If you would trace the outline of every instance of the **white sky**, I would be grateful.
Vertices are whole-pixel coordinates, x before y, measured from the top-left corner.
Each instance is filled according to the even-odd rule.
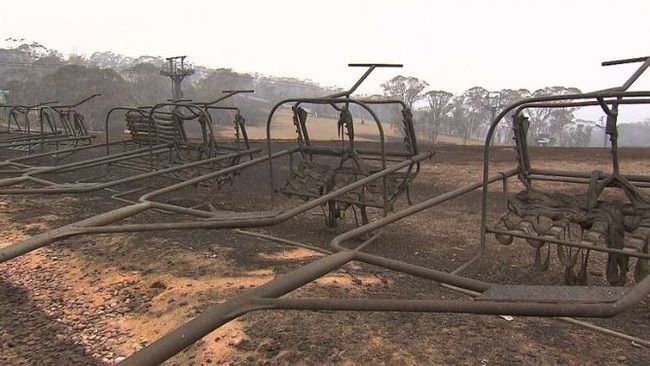
[[[458,94],[473,86],[481,86],[493,91],[508,88],[525,88],[532,91],[545,86],[572,86],[588,91],[620,85],[638,65],[600,67],[601,61],[650,55],[650,0],[483,0],[328,0],[324,1],[294,0],[238,0],[222,1],[196,0],[174,1],[13,0],[1,2],[0,11],[0,47],[6,37],[24,38],[61,51],[66,56],[72,52],[89,56],[96,51],[111,51],[129,56],[151,55],[164,57],[187,55],[187,62],[212,68],[231,68],[236,71],[310,79],[324,86],[350,87],[362,72],[348,68],[347,63],[362,62],[403,63],[404,69],[377,70],[359,92],[380,92],[380,84],[398,74],[417,77],[428,82],[431,89],[442,89]],[[650,75],[645,75],[635,89],[650,89]]]

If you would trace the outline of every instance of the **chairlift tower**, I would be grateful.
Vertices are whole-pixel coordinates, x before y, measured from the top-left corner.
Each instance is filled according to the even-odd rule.
[[[178,100],[182,99],[183,95],[181,87],[181,83],[185,77],[194,74],[194,70],[192,69],[190,65],[185,64],[184,59],[188,56],[177,56],[165,58],[169,63],[169,70],[161,70],[161,75],[167,76],[171,78],[172,82],[172,92],[174,100]]]

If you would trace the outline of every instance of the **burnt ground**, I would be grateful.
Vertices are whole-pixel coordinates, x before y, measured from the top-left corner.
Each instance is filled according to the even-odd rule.
[[[239,234],[231,230],[211,231],[192,230],[73,237],[0,265],[0,363],[10,365],[102,365],[115,363],[209,308],[323,256],[318,252]],[[248,314],[226,324],[165,363],[169,365],[449,365],[647,365],[650,351],[645,344],[608,335],[557,319],[450,314],[277,311],[261,311]],[[382,238],[365,249],[369,252],[439,270],[452,271],[476,254],[480,217],[480,192],[474,192],[405,219],[386,228]],[[442,299],[468,299],[467,295],[450,291],[433,282],[355,262],[288,295],[298,297]],[[84,195],[0,197],[1,240],[4,244],[122,206],[102,193]],[[436,156],[425,164],[411,191],[416,202],[481,179],[483,154],[480,146],[435,146]],[[487,254],[465,272],[470,277],[501,283],[562,284],[563,271],[553,255],[550,270],[541,273],[532,269],[534,250],[523,242],[504,247],[489,237]],[[323,211],[315,209],[277,226],[249,230],[326,248],[333,237],[356,226],[351,212],[336,230],[325,228]],[[215,194],[213,202],[233,210],[260,209],[260,202],[269,202],[264,173],[244,173],[234,184]],[[608,151],[548,148],[534,152],[539,165],[589,171],[596,166],[607,167]],[[581,320],[649,341],[650,307],[647,298],[627,313],[608,319],[585,319]],[[650,154],[645,149],[621,150],[624,171],[649,174]],[[514,165],[512,147],[499,147],[491,156],[493,172]],[[603,283],[602,259],[595,256],[589,272],[591,283]],[[180,220],[161,213],[147,213],[133,220],[140,222]],[[286,208],[300,201],[281,198],[276,204]],[[491,203],[490,217],[498,217],[502,206]],[[491,202],[501,202],[499,189],[493,190]]]

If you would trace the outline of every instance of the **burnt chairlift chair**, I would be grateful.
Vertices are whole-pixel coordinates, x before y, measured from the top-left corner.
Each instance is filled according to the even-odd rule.
[[[76,108],[101,94],[94,94],[72,105],[58,105],[54,102],[49,102],[30,107],[20,106],[13,106],[9,111],[9,118],[7,128],[0,140],[0,150],[7,150],[29,155],[36,151],[42,152],[72,147],[82,146],[91,144],[94,137],[88,132],[84,122],[84,117]],[[31,120],[35,116],[37,120]]]
[[[0,130],[1,142],[9,141],[15,138],[19,138],[27,136],[31,134],[36,134],[31,130],[35,127],[37,131],[41,128],[37,128],[38,124],[30,119],[38,115],[38,108],[46,105],[58,103],[57,101],[50,101],[46,102],[41,102],[34,105],[7,105],[2,107],[7,109],[7,118],[6,125]]]
[[[535,267],[539,270],[546,270],[549,266],[552,246],[556,246],[558,259],[565,269],[564,280],[567,285],[587,285],[587,264],[599,253],[606,253],[607,257],[605,272],[610,285],[624,285],[627,281],[627,274],[630,258],[636,258],[634,276],[636,281],[641,281],[650,271],[648,260],[648,242],[650,238],[650,195],[645,188],[650,187],[650,177],[639,175],[625,175],[620,172],[619,161],[617,121],[620,105],[649,104],[648,96],[642,92],[624,92],[650,64],[650,57],[602,63],[606,66],[641,61],[642,65],[623,87],[567,98],[548,98],[537,100],[530,100],[514,108],[513,127],[520,169],[518,177],[524,188],[520,193],[507,195],[507,210],[498,220],[495,226],[485,230],[495,234],[498,241],[505,245],[511,244],[514,238],[521,238],[535,248]],[[549,170],[537,168],[531,164],[530,155],[527,143],[527,129],[528,121],[524,114],[528,109],[578,107],[599,105],[606,117],[605,131],[609,138],[611,150],[611,173],[595,170],[586,172]],[[587,187],[579,194],[537,187],[543,182],[551,182],[580,184]],[[618,191],[618,198],[613,194],[606,194],[606,190]]]
[[[112,113],[123,112],[130,139],[111,143],[107,132],[105,144],[94,147],[107,151],[104,156],[55,166],[29,167],[23,169],[21,175],[0,179],[0,194],[44,194],[83,193],[105,189],[115,193],[112,198],[125,201],[124,195],[138,192],[149,187],[148,183],[142,186],[143,181],[152,182],[150,178],[157,177],[168,178],[176,182],[239,163],[242,156],[251,156],[260,150],[251,149],[247,140],[237,136],[239,146],[223,148],[216,143],[212,130],[212,123],[209,108],[220,108],[216,104],[236,94],[249,91],[228,91],[226,95],[214,101],[205,103],[183,103],[174,102],[162,103],[150,108],[134,108],[118,107],[111,109],[107,115],[105,129],[109,132],[109,123]],[[197,122],[201,133],[199,139],[189,138],[186,129],[191,122]],[[234,121],[237,131],[246,131],[240,114]],[[122,192],[115,190],[114,187],[127,184],[136,185],[136,187]],[[89,176],[90,172],[101,171],[99,175]],[[222,177],[221,182],[228,180]]]
[[[156,123],[150,122],[150,113],[154,107],[114,107],[107,114],[104,127],[105,135],[105,142],[101,144],[68,147],[17,157],[10,158],[0,163],[0,177],[18,177],[24,174],[39,174],[60,169],[65,165],[65,169],[73,167],[85,166],[89,163],[93,163],[115,159],[123,160],[128,159],[131,154],[146,154],[147,149],[150,154],[155,154],[154,150],[162,148],[167,149],[171,148],[174,140],[186,139],[182,132],[173,125],[171,112],[161,106],[155,111]],[[125,130],[130,136],[125,139],[120,132],[116,141],[113,136],[113,131],[109,127],[109,122],[114,123],[111,118],[119,112],[123,112],[123,122],[126,126]]]
[[[22,139],[36,137],[40,134],[40,124],[37,120],[39,116],[39,111],[42,106],[59,103],[56,101],[47,101],[28,106],[26,105],[11,105],[3,106],[7,112],[7,117],[6,124],[0,131],[0,143],[10,146],[11,141],[14,140],[21,141]]]
[[[375,67],[398,67],[402,65],[382,64],[350,64],[354,67],[368,67],[368,70],[351,90],[320,98],[304,98],[287,100],[275,106],[271,112],[267,127],[267,141],[272,141],[272,117],[283,105],[292,104],[293,122],[296,129],[298,147],[289,155],[289,167],[290,173],[282,185],[276,184],[271,178],[273,192],[308,200],[315,198],[385,169],[389,163],[398,163],[413,157],[419,154],[411,110],[401,100],[370,100],[352,99],[351,95]],[[361,217],[361,225],[369,222],[367,208],[379,208],[385,214],[393,211],[396,200],[405,194],[410,204],[409,186],[419,172],[419,162],[414,162],[403,169],[384,177],[379,181],[358,188],[335,200],[328,201],[324,208],[327,226],[334,227],[348,209],[352,209],[358,222],[357,208]],[[339,147],[326,146],[310,139],[307,106],[330,106],[339,117],[337,126],[340,142]],[[403,144],[388,144],[381,121],[372,107],[374,105],[395,106],[400,107],[404,135]],[[363,149],[355,139],[355,126],[351,107],[356,107],[357,111],[370,114],[377,127],[377,131],[378,149]],[[272,178],[274,174],[274,162],[270,159],[270,169]]]
[[[95,94],[71,106],[49,105],[57,102],[44,103],[36,107],[23,108],[14,106],[10,109],[8,130],[0,143],[0,157],[5,159],[0,162],[0,178],[17,176],[35,167],[51,166],[65,163],[87,157],[88,153],[93,151],[97,145],[92,143],[96,139],[96,135],[88,131],[84,121],[84,116],[75,108],[99,95]]]

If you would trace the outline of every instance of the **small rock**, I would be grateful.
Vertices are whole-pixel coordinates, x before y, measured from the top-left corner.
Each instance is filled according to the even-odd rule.
[[[163,282],[159,281],[156,281],[150,285],[150,288],[157,289],[167,289],[167,287]]]
[[[240,338],[241,339],[234,339],[229,342],[228,345],[235,347],[238,347],[244,340]]]

